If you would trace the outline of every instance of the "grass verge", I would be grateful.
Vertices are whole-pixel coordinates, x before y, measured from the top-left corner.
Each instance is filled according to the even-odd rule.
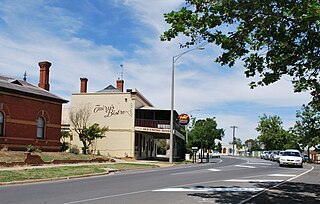
[[[5,182],[24,181],[28,180],[47,179],[60,178],[74,176],[79,176],[84,175],[101,173],[105,172],[104,168],[108,168],[117,169],[121,171],[125,170],[129,170],[147,168],[152,168],[157,167],[157,165],[147,164],[137,164],[121,163],[116,164],[97,165],[83,166],[65,166],[57,167],[39,168],[19,170],[10,170],[0,171],[0,182]]]

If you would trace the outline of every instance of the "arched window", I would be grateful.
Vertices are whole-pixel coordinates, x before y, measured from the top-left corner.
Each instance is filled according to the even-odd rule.
[[[42,139],[44,138],[45,128],[45,121],[43,117],[39,117],[37,121],[37,138]]]
[[[4,134],[4,115],[0,110],[0,136],[3,136]]]

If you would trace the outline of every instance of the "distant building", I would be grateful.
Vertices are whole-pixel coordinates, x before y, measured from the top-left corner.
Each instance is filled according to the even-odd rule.
[[[215,144],[221,143],[221,152],[219,152],[223,155],[233,155],[233,145],[231,144],[225,143],[220,140],[216,139],[215,142]],[[237,145],[235,143],[234,148],[234,155],[238,155]]]
[[[110,85],[99,91],[92,93],[87,93],[87,85],[88,79],[81,77],[80,93],[76,93],[72,94],[71,103],[71,108],[76,107],[82,104],[89,104],[91,111],[91,116],[89,120],[90,125],[98,123],[100,127],[108,127],[108,131],[105,134],[106,137],[96,140],[90,149],[91,152],[114,157],[129,157],[138,159],[155,158],[157,155],[157,146],[156,144],[158,139],[170,139],[170,110],[164,110],[155,108],[150,101],[145,98],[137,89],[128,89],[124,92],[124,80],[117,80],[116,87]],[[184,159],[185,151],[185,135],[180,131],[181,127],[175,122],[174,157],[174,159],[179,160]],[[74,131],[71,144],[76,146],[80,149],[82,145],[77,134]],[[68,120],[68,110],[64,110],[63,120],[65,124],[63,124],[64,128],[70,126],[71,130],[73,129],[72,125]],[[176,119],[178,114],[174,112]]]
[[[0,149],[5,148],[12,150],[19,150],[26,151],[29,144],[32,145],[37,149],[44,151],[60,151],[61,112],[63,103],[69,102],[49,92],[49,69],[52,63],[44,61],[46,62],[39,62],[40,70],[40,79],[38,87],[27,82],[26,79],[20,80],[5,76],[0,75]]]

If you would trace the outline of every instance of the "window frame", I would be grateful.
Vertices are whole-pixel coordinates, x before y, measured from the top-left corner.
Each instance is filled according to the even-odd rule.
[[[45,137],[46,121],[44,117],[43,116],[39,116],[41,117],[38,117],[37,122],[37,136],[36,134],[37,139],[44,139]],[[41,131],[41,135],[39,134],[40,132],[38,131]],[[41,124],[39,123],[42,122]]]
[[[1,115],[0,120],[0,136],[4,136],[4,130],[5,120],[5,116],[3,112],[1,110],[0,113],[0,117]]]

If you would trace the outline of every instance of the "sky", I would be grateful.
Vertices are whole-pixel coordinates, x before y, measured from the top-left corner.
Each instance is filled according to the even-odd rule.
[[[35,85],[39,84],[39,70],[38,61],[48,61],[52,63],[50,70],[50,92],[70,101],[72,93],[78,93],[80,88],[80,77],[88,77],[88,92],[95,92],[111,85],[115,86],[117,79],[123,77],[125,84],[125,89],[136,88],[157,108],[170,109],[172,57],[188,50],[180,48],[179,43],[187,42],[183,35],[169,42],[160,42],[160,35],[170,27],[164,20],[163,14],[181,8],[184,4],[184,0],[42,0],[0,0],[0,74],[20,79],[27,73],[27,81]],[[267,87],[259,87],[252,90],[248,85],[252,80],[245,77],[243,64],[240,60],[232,68],[215,63],[214,59],[222,52],[218,47],[212,44],[207,44],[204,50],[193,50],[180,57],[175,63],[175,108],[178,113],[186,113],[198,119],[211,118],[215,117],[219,128],[223,128],[226,132],[222,142],[229,143],[232,139],[232,130],[229,126],[238,126],[234,135],[243,141],[257,138],[259,133],[255,130],[261,117],[265,114],[269,116],[279,116],[283,122],[283,126],[286,130],[296,122],[296,111],[301,109],[302,104],[306,104],[310,99],[309,93],[294,93],[290,80],[286,78]]]

